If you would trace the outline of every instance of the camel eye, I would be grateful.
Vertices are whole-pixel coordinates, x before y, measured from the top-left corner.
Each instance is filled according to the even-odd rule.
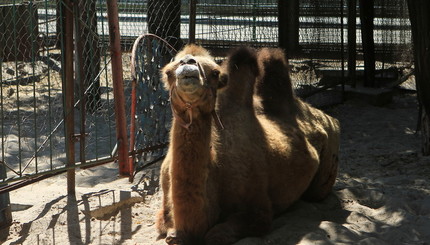
[[[217,78],[218,78],[218,77],[220,73],[221,72],[217,70],[213,70],[211,75],[213,76],[211,77]]]
[[[168,78],[170,78],[174,75],[173,74],[172,70],[168,70],[164,73],[166,74]]]

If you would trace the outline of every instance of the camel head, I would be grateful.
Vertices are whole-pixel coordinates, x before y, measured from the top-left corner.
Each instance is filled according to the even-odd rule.
[[[217,89],[224,87],[227,82],[227,75],[222,72],[221,68],[214,60],[207,50],[197,45],[187,45],[184,49],[179,52],[170,63],[165,66],[162,70],[163,81],[166,87],[170,92],[172,109],[176,118],[180,120],[185,127],[191,125],[193,118],[203,114],[213,113],[215,108],[216,96]]]

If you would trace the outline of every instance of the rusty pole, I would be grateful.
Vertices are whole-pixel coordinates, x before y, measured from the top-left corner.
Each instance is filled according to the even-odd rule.
[[[69,0],[62,0],[63,6],[61,7],[63,18],[63,33],[64,67],[64,87],[63,85],[65,96],[65,123],[66,145],[67,167],[74,166],[75,162],[74,137],[74,85],[73,50],[74,46],[73,33],[74,20],[73,11],[73,3]],[[75,194],[75,172],[74,168],[67,170],[67,190],[69,195]]]
[[[123,79],[122,57],[120,41],[120,36],[117,0],[107,1],[107,8],[109,32],[110,48],[111,53],[112,73],[113,84],[114,90],[115,106],[116,131],[118,147],[119,174],[123,176],[132,176],[133,170],[132,166],[128,163],[128,150],[127,141],[126,124],[125,101]]]
[[[136,132],[135,134],[136,122],[136,118],[135,120],[136,112],[136,102],[137,104],[136,97],[136,88],[137,80],[135,75],[131,75],[133,76],[132,81],[132,88],[131,103],[130,130],[130,140],[129,153],[133,153],[129,159],[129,167],[134,170],[135,155],[134,151],[135,139]],[[131,174],[130,177],[130,182],[134,181],[133,180],[133,174]]]
[[[189,39],[188,43],[195,43],[196,25],[196,1],[198,0],[190,0],[189,5]]]

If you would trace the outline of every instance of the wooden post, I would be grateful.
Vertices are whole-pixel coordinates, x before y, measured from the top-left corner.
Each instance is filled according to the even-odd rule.
[[[65,125],[66,154],[67,158],[67,167],[71,167],[75,165],[74,134],[74,77],[73,56],[74,42],[73,37],[74,17],[72,12],[73,8],[72,2],[69,0],[63,0],[60,8],[61,8],[63,20],[62,21],[62,33],[61,37],[63,38],[62,42],[63,58],[63,85],[64,103],[65,107],[64,111]],[[72,168],[67,171],[67,189],[69,195],[75,195],[75,169]]]
[[[352,87],[356,87],[356,16],[357,18],[356,6],[357,0],[347,0],[348,2],[348,77],[351,83]]]
[[[364,74],[364,86],[369,87],[378,87],[378,84],[375,83],[375,53],[373,31],[374,33],[374,26],[373,22],[374,18],[374,0],[359,0],[360,4],[360,13],[361,27],[362,39],[364,62],[365,67]]]
[[[428,14],[430,11],[430,2],[426,0],[408,0],[409,15],[411,24],[414,51],[415,67],[415,75],[418,94],[418,99],[423,112],[420,119],[421,123],[420,128],[422,136],[422,151],[424,155],[430,155],[430,15]]]
[[[128,143],[126,129],[126,123],[125,102],[123,78],[122,55],[121,51],[118,9],[117,0],[107,1],[108,20],[109,28],[109,35],[111,56],[112,68],[112,75],[114,90],[115,105],[114,103],[116,126],[116,131],[118,147],[118,158],[120,175],[132,177],[134,171],[133,167],[128,160]]]
[[[288,56],[291,57],[297,55],[299,51],[299,0],[278,0],[278,30],[279,46],[285,50],[286,50]]]

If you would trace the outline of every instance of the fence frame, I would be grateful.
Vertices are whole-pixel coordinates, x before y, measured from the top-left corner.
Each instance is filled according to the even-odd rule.
[[[111,156],[105,157],[101,157],[83,162],[76,162],[75,155],[75,143],[80,141],[85,135],[75,133],[75,122],[74,113],[79,102],[75,102],[75,87],[76,80],[74,76],[75,72],[74,62],[76,58],[74,40],[76,40],[74,29],[76,25],[74,9],[74,2],[71,0],[60,0],[59,13],[59,24],[63,31],[60,36],[60,47],[63,51],[61,63],[63,68],[62,78],[63,112],[64,131],[65,141],[66,165],[49,170],[25,175],[20,174],[19,176],[10,178],[3,178],[4,182],[0,182],[0,194],[9,192],[41,180],[63,173],[67,173],[67,193],[73,195],[75,192],[75,168],[88,168],[111,162],[118,160],[120,168],[119,169],[120,176],[127,177],[132,176],[133,170],[128,163],[129,156],[128,147],[128,142],[126,130],[126,121],[122,63],[122,54],[121,50],[117,0],[105,2],[108,12],[109,35],[112,67],[113,90],[115,101],[114,107],[115,112],[117,143],[116,147],[113,151]],[[12,168],[2,161],[0,163],[6,167],[11,169]],[[85,120],[84,116],[81,120]]]

